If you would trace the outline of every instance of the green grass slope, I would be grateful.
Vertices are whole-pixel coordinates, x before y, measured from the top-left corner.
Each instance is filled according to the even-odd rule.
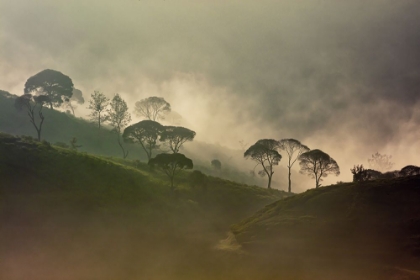
[[[347,183],[310,190],[304,193],[279,201],[267,206],[252,216],[231,227],[237,241],[247,250],[261,256],[267,262],[274,257],[279,262],[283,261],[288,262],[293,266],[304,266],[313,276],[328,271],[338,279],[343,279],[344,275],[350,279],[418,279],[420,268],[420,175],[390,180],[382,180],[360,183]]]
[[[39,143],[6,134],[0,134],[0,279],[208,279],[220,278],[226,271],[225,253],[214,251],[214,247],[229,229],[228,225],[251,214],[264,206],[285,196],[283,192],[244,185],[208,176],[206,192],[199,186],[192,188],[189,182],[189,172],[182,172],[176,181],[178,191],[174,193],[170,191],[168,179],[162,173],[150,171],[145,164],[136,165],[131,161],[100,157],[52,146],[45,142]]]

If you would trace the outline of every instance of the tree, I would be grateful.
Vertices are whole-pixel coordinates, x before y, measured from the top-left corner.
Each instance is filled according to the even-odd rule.
[[[160,169],[169,177],[171,184],[171,190],[174,191],[174,179],[175,175],[179,173],[180,170],[185,169],[193,169],[193,164],[192,160],[186,157],[182,154],[178,153],[169,154],[163,153],[164,154],[159,154],[154,158],[149,159],[148,165],[152,166],[156,166]]]
[[[128,155],[128,151],[125,151],[121,141],[121,135],[122,129],[128,125],[131,120],[131,116],[129,112],[128,113],[128,108],[126,102],[122,99],[118,93],[114,95],[114,96],[110,103],[110,108],[108,112],[109,121],[114,128],[114,130],[117,134],[117,140],[119,145],[122,150],[124,160]]]
[[[82,145],[78,145],[77,143],[77,139],[78,138],[74,137],[70,140],[70,149],[74,151],[75,151],[79,150],[77,149],[82,147]]]
[[[109,117],[106,112],[107,108],[109,104],[109,99],[102,93],[98,91],[94,91],[94,94],[91,94],[91,100],[89,100],[89,105],[88,109],[92,110],[92,113],[90,114],[91,120],[98,123],[98,127],[100,130],[101,126],[101,123],[107,121]]]
[[[310,150],[307,146],[303,145],[300,141],[293,139],[283,139],[279,141],[279,148],[287,153],[288,157],[288,180],[289,184],[288,188],[288,192],[291,193],[291,169],[293,165],[302,153],[306,152]]]
[[[277,149],[279,142],[275,140],[271,139],[263,139],[258,141],[253,145],[246,150],[244,154],[244,158],[250,158],[258,163],[262,165],[264,173],[268,175],[268,190],[271,186],[272,177],[274,173],[273,166],[278,164],[282,157],[278,152]]]
[[[211,165],[214,169],[221,170],[222,165],[220,161],[218,159],[214,159],[211,161]]]
[[[192,141],[194,138],[196,134],[194,131],[188,129],[183,127],[171,126],[165,126],[163,131],[161,135],[160,141],[166,142],[167,141],[169,145],[169,146],[173,153],[178,153],[181,146],[187,141]]]
[[[30,94],[34,93],[39,96],[44,95],[49,97],[49,105],[52,110],[54,105],[54,107],[59,107],[63,102],[66,98],[71,98],[73,93],[73,88],[74,88],[72,80],[67,76],[59,72],[54,70],[46,69],[29,78],[25,83],[24,92],[26,94]]]
[[[144,120],[125,128],[123,134],[123,138],[124,142],[129,143],[139,143],[147,154],[148,160],[152,159],[152,151],[158,148],[157,142],[164,128],[160,123],[154,121],[148,120]]]
[[[323,151],[316,149],[317,150],[312,150],[304,153],[299,156],[299,164],[301,168],[300,173],[309,175],[310,177],[315,178],[316,182],[316,188],[321,186],[320,182],[322,181],[322,177],[326,177],[330,174],[336,175],[337,177],[340,173],[339,167],[336,161]]]
[[[416,166],[410,165],[408,165],[401,169],[400,173],[399,171],[399,176],[405,177],[406,176],[410,176],[419,175],[420,173],[420,168]]]
[[[390,155],[383,154],[383,155],[377,152],[371,156],[373,157],[369,159],[368,158],[369,167],[372,169],[377,170],[383,172],[390,170],[394,164],[391,161],[392,156]]]
[[[135,105],[135,114],[138,116],[144,117],[149,120],[156,121],[164,119],[164,115],[165,113],[169,113],[171,111],[171,107],[169,103],[164,100],[164,98],[158,97],[152,96],[154,97],[149,97],[136,102]]]
[[[20,111],[26,110],[29,117],[30,121],[36,130],[37,132],[37,137],[38,141],[41,141],[41,135],[43,123],[45,118],[43,114],[42,110],[45,104],[50,104],[50,99],[47,95],[34,96],[28,93],[16,98],[15,103],[15,108]]]
[[[198,170],[195,170],[190,173],[189,178],[190,181],[189,181],[192,188],[196,188],[197,186],[201,186],[202,191],[205,192],[207,191],[208,178],[205,174]]]
[[[72,103],[75,102],[78,104],[84,104],[85,100],[84,99],[81,91],[77,89],[74,88],[73,91],[72,97],[70,98],[65,98],[65,106],[70,109],[73,115],[74,116],[75,116],[74,109],[78,107]]]

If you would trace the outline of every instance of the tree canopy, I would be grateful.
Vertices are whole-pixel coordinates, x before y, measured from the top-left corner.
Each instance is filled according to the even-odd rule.
[[[160,123],[150,120],[144,120],[132,125],[126,127],[123,133],[123,138],[124,142],[129,143],[139,143],[147,154],[148,160],[152,159],[152,151],[159,147],[157,144],[159,138],[164,128]]]
[[[58,107],[62,105],[63,101],[72,97],[73,91],[74,86],[72,80],[67,76],[58,71],[46,69],[29,78],[25,83],[24,92],[25,94],[32,93],[36,95],[45,95],[49,97],[49,103],[51,110],[54,107]]]
[[[189,129],[183,127],[171,126],[165,126],[163,132],[162,132],[160,140],[169,144],[169,146],[173,153],[178,153],[180,148],[185,142],[193,140],[196,134],[195,132]]]
[[[245,151],[244,156],[246,158],[250,158],[255,161],[263,167],[263,171],[267,174],[269,179],[268,182],[268,188],[271,188],[272,177],[274,173],[273,166],[278,164],[282,157],[278,152],[277,149],[279,142],[273,139],[263,139],[259,140]]]
[[[154,97],[149,97],[136,102],[135,105],[135,111],[134,111],[137,116],[143,117],[149,120],[156,121],[164,119],[164,114],[169,113],[171,110],[171,105],[161,97],[152,96]]]
[[[306,174],[315,179],[316,181],[316,188],[321,186],[320,182],[322,181],[322,177],[326,177],[330,174],[333,174],[337,176],[341,173],[338,165],[336,161],[323,151],[316,149],[317,150],[312,150],[304,153],[300,155],[299,160],[299,164],[301,169],[300,172],[302,174]]]
[[[288,157],[288,161],[287,165],[288,169],[288,183],[289,181],[288,190],[289,194],[291,191],[291,169],[294,164],[301,154],[310,150],[307,146],[304,145],[299,141],[295,139],[283,139],[279,141],[279,148],[284,151],[285,151]]]
[[[169,177],[171,184],[171,190],[174,190],[174,177],[180,170],[185,169],[193,169],[193,161],[184,155],[179,153],[175,153],[171,154],[164,153],[162,154],[158,154],[155,158],[151,158],[148,163],[151,166],[157,166],[161,170]]]

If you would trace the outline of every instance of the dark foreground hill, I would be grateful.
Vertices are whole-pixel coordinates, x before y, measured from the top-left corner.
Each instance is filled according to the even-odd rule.
[[[133,162],[129,161],[106,159],[53,146],[44,141],[40,143],[0,133],[0,279],[34,279],[213,279],[217,278],[232,279],[231,264],[226,253],[214,249],[220,239],[224,237],[231,224],[250,215],[262,207],[287,195],[283,192],[238,184],[233,182],[211,177],[207,178],[206,189],[199,184],[190,185],[188,172],[182,173],[176,181],[178,192],[171,192],[166,176],[156,171],[151,172],[146,165],[141,164],[134,168]]]
[[[261,210],[251,217],[233,226],[232,230],[237,240],[246,251],[256,254],[269,271],[273,271],[272,262],[285,263],[297,270],[305,270],[309,279],[420,279],[420,175],[389,180],[382,180],[360,183],[349,183],[315,189],[274,203]]]

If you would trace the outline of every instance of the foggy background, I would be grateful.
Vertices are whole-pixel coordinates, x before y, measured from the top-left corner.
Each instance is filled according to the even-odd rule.
[[[367,164],[367,159],[375,152],[391,154],[395,163],[394,170],[409,164],[419,165],[420,125],[420,2],[415,0],[326,1],[176,0],[75,0],[71,1],[51,0],[0,0],[0,89],[19,95],[23,94],[24,84],[29,77],[45,69],[54,69],[68,75],[87,101],[94,90],[100,90],[110,97],[119,92],[133,110],[135,101],[154,95],[164,97],[183,118],[181,124],[197,132],[196,140],[241,150],[240,140],[249,145],[262,138],[296,138],[312,149],[321,149],[337,160],[342,173],[339,177],[329,176],[323,184],[352,180],[349,168],[356,164]],[[85,116],[88,112],[86,103],[76,110],[76,116]],[[276,173],[274,180],[288,180]],[[312,179],[306,187],[314,187]],[[285,157],[279,164],[285,166]],[[297,162],[293,170],[299,170]]]

